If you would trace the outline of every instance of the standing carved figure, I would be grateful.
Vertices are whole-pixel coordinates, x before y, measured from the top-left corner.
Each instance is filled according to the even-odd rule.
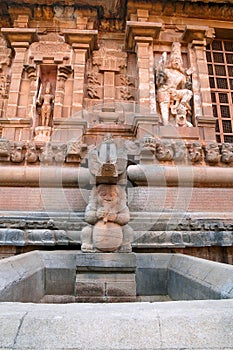
[[[191,69],[186,70],[183,68],[183,64],[181,55],[180,42],[174,42],[172,46],[172,50],[170,56],[170,61],[167,65],[166,58],[166,52],[164,52],[156,70],[157,95],[157,99],[160,107],[161,116],[163,125],[167,125],[173,121],[172,119],[177,117],[178,111],[182,111],[182,118],[186,118],[190,111],[190,107],[189,102],[192,97],[191,85],[190,78],[191,73]],[[179,124],[180,119],[179,116],[176,122],[177,126],[181,126]],[[186,120],[182,122],[182,125],[191,126],[186,124]]]
[[[41,126],[49,126],[53,108],[54,97],[51,93],[51,84],[48,82],[46,86],[45,93],[39,99],[38,104],[41,108],[41,113],[40,111],[41,117]]]

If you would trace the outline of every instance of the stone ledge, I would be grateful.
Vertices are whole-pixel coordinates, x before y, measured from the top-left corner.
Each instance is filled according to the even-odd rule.
[[[224,350],[233,348],[233,339],[232,335],[233,323],[233,300],[212,301],[196,301],[157,303],[144,303],[92,304],[74,304],[56,305],[5,303],[0,303],[0,343],[2,348],[11,349],[14,342],[14,349],[77,349],[100,350],[104,349],[119,350],[133,349],[138,350],[169,350],[173,349],[212,350]]]
[[[120,271],[126,272],[135,271],[136,267],[136,255],[133,253],[81,253],[77,255],[76,259],[77,271],[103,271],[108,272],[106,271],[113,272]]]
[[[202,247],[209,247],[213,246],[224,247],[229,247],[233,246],[233,235],[231,230],[217,228],[215,229],[203,231],[199,229],[185,230],[153,230],[153,228],[148,228],[148,230],[134,230],[134,238],[132,243],[132,247],[141,249],[146,248],[169,248]],[[27,230],[8,228],[4,229],[0,229],[0,247],[8,246],[17,247],[31,246],[32,247],[47,247],[51,246],[55,247],[64,246],[76,246],[81,244],[81,231],[77,231],[44,229]],[[85,262],[81,261],[80,269],[85,269]],[[97,269],[99,266],[93,266],[93,269]],[[89,258],[85,257],[87,263]],[[149,224],[144,223],[144,227]],[[97,261],[95,257],[93,261]],[[133,268],[133,264],[132,266],[128,268]],[[99,256],[102,253],[98,253]]]

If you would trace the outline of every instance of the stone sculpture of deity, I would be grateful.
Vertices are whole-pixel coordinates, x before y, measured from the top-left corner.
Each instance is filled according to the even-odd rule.
[[[189,102],[192,96],[190,77],[192,72],[191,69],[185,70],[183,67],[180,44],[179,42],[174,42],[172,45],[172,50],[170,56],[169,63],[167,63],[166,56],[166,52],[164,52],[156,70],[157,98],[160,109],[162,122],[164,126],[171,124],[175,124],[177,126],[192,126],[192,124],[188,122],[186,118],[190,113],[190,106]]]
[[[45,93],[39,99],[38,104],[41,108],[41,113],[40,111],[41,117],[41,126],[43,126],[48,127],[50,123],[50,119],[52,114],[53,107],[54,97],[51,93],[51,85],[49,81],[46,86]]]
[[[91,192],[90,201],[85,212],[85,220],[89,225],[83,228],[81,237],[82,241],[81,251],[86,252],[121,252],[128,253],[132,251],[131,243],[133,236],[133,230],[128,224],[130,217],[129,210],[126,204],[126,197],[125,188],[119,185],[101,184],[97,186],[94,186]]]

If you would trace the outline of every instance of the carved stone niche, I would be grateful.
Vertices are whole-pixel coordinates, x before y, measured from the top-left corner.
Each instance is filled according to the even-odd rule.
[[[99,118],[99,122],[116,122],[119,118],[117,114],[115,102],[118,101],[133,101],[135,98],[135,77],[129,77],[127,74],[127,53],[115,48],[102,47],[97,51],[94,50],[92,60],[89,60],[86,78],[86,91],[85,104],[88,106],[92,106],[96,104],[102,104],[101,111]]]
[[[191,90],[192,88],[191,78],[192,70],[191,68],[187,69],[184,68],[181,52],[181,44],[178,42],[173,42],[169,60],[167,60],[167,52],[163,53],[159,62],[155,70],[156,76],[157,96],[157,100],[161,116],[161,122],[163,126],[173,125],[177,127],[190,127],[194,126],[187,120],[191,113],[191,107],[189,103],[193,94]]]

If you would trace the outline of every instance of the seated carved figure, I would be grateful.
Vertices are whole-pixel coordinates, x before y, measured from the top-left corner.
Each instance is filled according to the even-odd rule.
[[[190,107],[189,102],[192,97],[191,84],[189,80],[189,77],[191,73],[191,70],[185,70],[183,66],[180,47],[180,42],[173,42],[172,49],[170,57],[170,62],[168,65],[166,62],[166,53],[163,53],[162,58],[159,63],[156,72],[157,94],[157,98],[160,109],[162,121],[163,125],[167,125],[173,122],[174,119],[176,119],[176,126],[191,126],[191,123],[186,123],[186,118],[190,111]],[[178,111],[182,111],[182,118],[178,115]]]
[[[101,184],[101,185],[93,187],[91,194],[90,202],[87,207],[85,213],[85,220],[89,225],[83,228],[82,233],[82,244],[81,248],[83,252],[127,252],[132,252],[131,243],[133,236],[133,230],[128,224],[130,217],[129,210],[126,204],[126,196],[124,188],[120,186],[114,185]]]

